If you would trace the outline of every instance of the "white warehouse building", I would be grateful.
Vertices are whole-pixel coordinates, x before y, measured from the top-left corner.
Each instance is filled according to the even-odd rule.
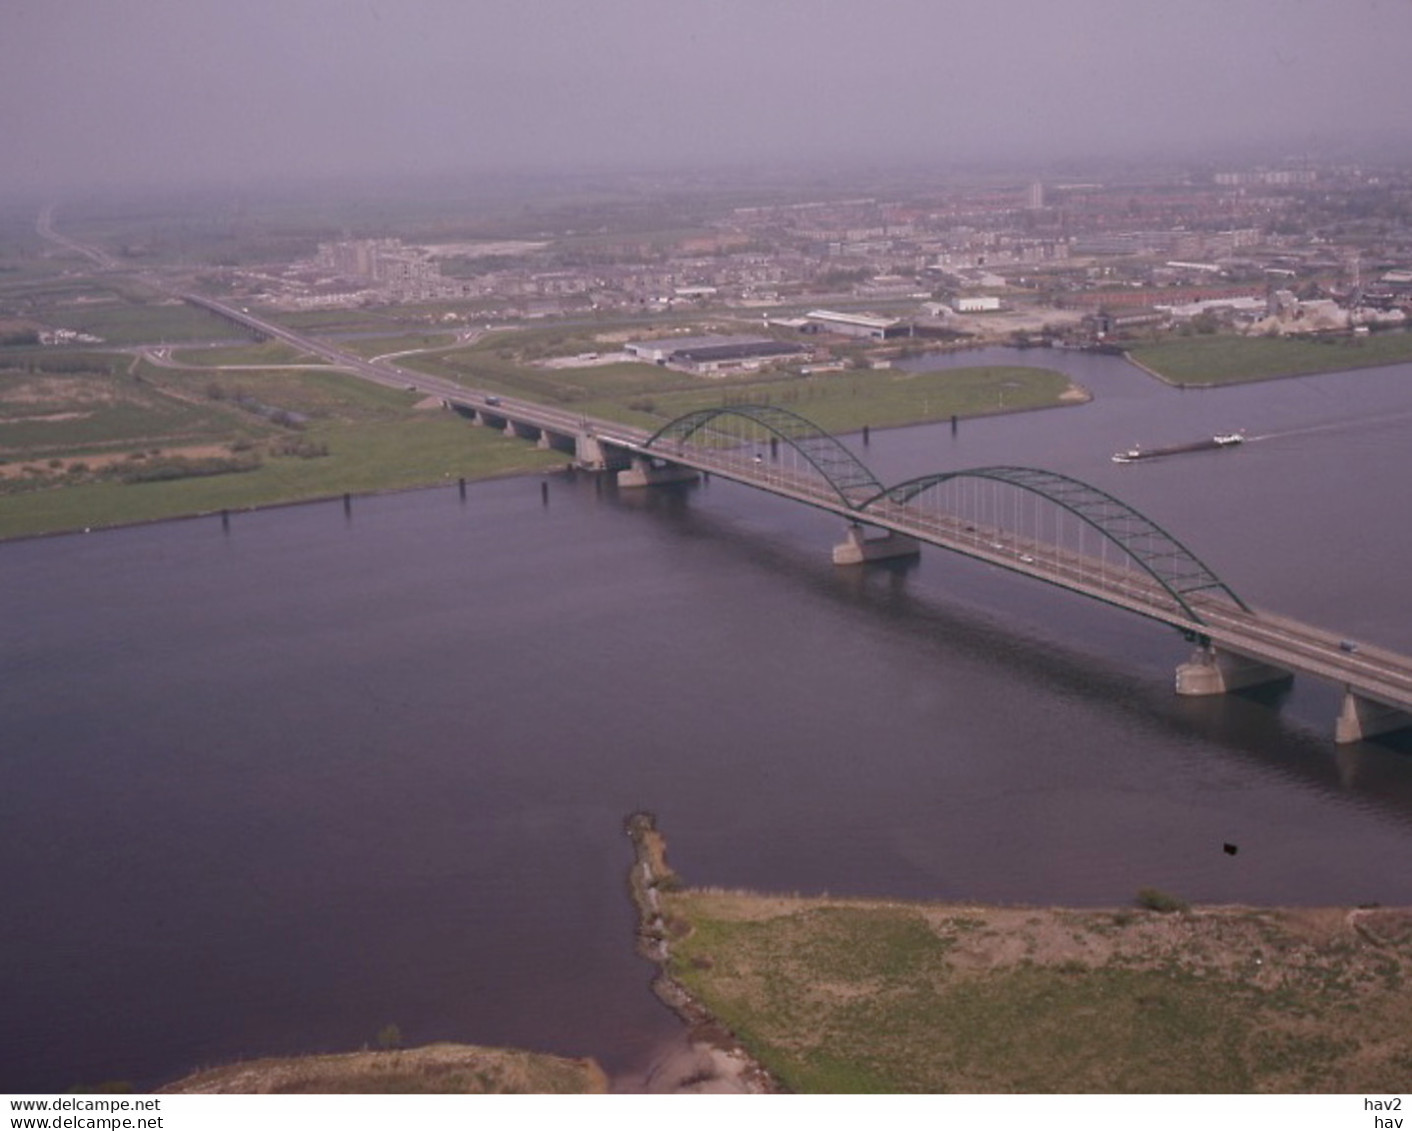
[[[953,309],[958,313],[975,313],[993,311],[998,311],[1001,307],[1001,300],[995,296],[966,296],[954,298]]]
[[[807,314],[807,319],[818,331],[843,335],[881,340],[891,336],[897,336],[905,327],[903,320],[871,314],[858,314],[815,309]]]

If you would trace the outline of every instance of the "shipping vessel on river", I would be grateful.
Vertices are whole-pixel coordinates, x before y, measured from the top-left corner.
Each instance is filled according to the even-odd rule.
[[[1112,462],[1125,463],[1141,460],[1237,446],[1246,440],[1242,432],[1216,434],[1209,438],[1193,442],[1143,449],[1136,445],[1125,451],[1113,453]]]

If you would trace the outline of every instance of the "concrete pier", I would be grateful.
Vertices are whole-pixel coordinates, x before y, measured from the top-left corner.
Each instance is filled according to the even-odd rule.
[[[1240,689],[1274,683],[1292,679],[1292,673],[1284,669],[1213,647],[1198,648],[1190,660],[1176,668],[1176,691],[1178,695],[1194,696],[1217,695]]]
[[[1363,697],[1350,690],[1345,690],[1335,729],[1335,741],[1340,744],[1356,743],[1372,737],[1412,726],[1412,714]]]
[[[557,432],[542,428],[537,447],[544,450],[555,450],[576,455],[578,450],[575,435]]]
[[[835,565],[853,565],[877,561],[916,556],[920,554],[921,544],[917,539],[891,531],[869,539],[862,526],[856,523],[849,526],[844,541],[833,548],[832,559]]]
[[[599,471],[606,470],[609,466],[606,452],[595,436],[586,432],[579,432],[575,438],[575,465],[583,470]]]
[[[617,483],[620,488],[633,488],[681,482],[696,482],[700,474],[693,469],[672,463],[659,464],[647,459],[633,457],[631,467],[618,472]]]
[[[537,442],[542,434],[542,430],[537,426],[507,419],[502,430],[507,437],[528,440]]]

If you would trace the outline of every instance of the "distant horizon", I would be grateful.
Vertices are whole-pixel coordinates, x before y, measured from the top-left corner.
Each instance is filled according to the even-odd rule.
[[[870,180],[897,183],[932,178],[941,186],[992,182],[1017,184],[1099,178],[1121,183],[1151,179],[1160,181],[1258,169],[1330,169],[1348,167],[1388,170],[1412,168],[1412,144],[1400,152],[1372,144],[1359,146],[1351,142],[1334,150],[1296,150],[1277,146],[1233,147],[1207,153],[1071,157],[1041,161],[1020,159],[926,160],[918,158],[868,159],[829,155],[783,162],[679,163],[646,167],[628,162],[590,162],[559,166],[532,163],[483,167],[308,172],[272,171],[244,176],[208,175],[183,178],[118,178],[0,186],[0,199],[57,202],[112,198],[198,195],[303,196],[309,193],[347,190],[399,196],[474,189],[513,191],[527,184],[541,185],[599,183],[606,187],[642,189],[654,180],[678,190],[694,182],[707,186],[734,186],[737,190],[798,188],[811,181],[821,190],[844,191]]]
[[[205,0],[152,0],[118,6],[95,0],[12,0],[0,54],[0,141],[7,193],[368,180],[399,176],[449,178],[776,168],[1063,168],[1117,162],[1177,164],[1238,159],[1405,160],[1412,156],[1412,67],[1412,3],[1397,0],[996,0],[983,6],[922,0],[718,0],[710,4],[671,0],[361,0],[249,0],[238,7]]]

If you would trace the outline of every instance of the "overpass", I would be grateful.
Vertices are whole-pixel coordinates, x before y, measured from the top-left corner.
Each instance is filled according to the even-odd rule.
[[[219,300],[186,293],[183,298],[264,337],[278,339],[376,383],[434,395],[474,422],[569,453],[579,468],[617,473],[620,486],[641,487],[712,474],[834,514],[846,522],[846,538],[833,552],[839,565],[915,555],[927,543],[1172,626],[1194,645],[1193,656],[1176,670],[1176,693],[1200,697],[1286,680],[1296,672],[1333,683],[1344,691],[1335,729],[1336,742],[1350,743],[1412,725],[1412,657],[1340,639],[1340,635],[1249,606],[1175,537],[1122,501],[1082,481],[1034,468],[994,467],[934,473],[887,487],[837,439],[785,408],[755,405],[702,409],[671,421],[654,432],[524,400],[479,391],[390,364],[370,361]]]

